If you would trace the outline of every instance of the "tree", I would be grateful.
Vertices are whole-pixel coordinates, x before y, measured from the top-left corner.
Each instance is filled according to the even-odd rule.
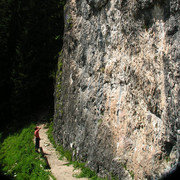
[[[1,0],[0,5],[0,13],[1,17],[0,24],[2,28],[0,34],[1,46],[0,44],[1,53],[1,60],[0,64],[1,70],[1,78],[0,85],[3,90],[2,97],[5,97],[0,105],[1,119],[14,119],[17,121],[24,120],[24,115],[35,113],[44,105],[53,107],[53,91],[54,91],[52,75],[56,68],[57,60],[57,53],[61,50],[64,25],[63,18],[64,1],[59,1],[55,0],[51,1],[47,0],[25,0],[27,1],[19,0]],[[6,117],[8,113],[11,117]]]

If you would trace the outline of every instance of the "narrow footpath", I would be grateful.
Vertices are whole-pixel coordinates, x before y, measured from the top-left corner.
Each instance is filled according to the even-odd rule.
[[[74,175],[79,173],[81,171],[79,170],[75,170],[71,164],[70,166],[64,165],[68,163],[68,161],[64,159],[65,160],[59,160],[59,156],[58,153],[53,146],[49,140],[47,134],[47,129],[46,129],[44,124],[42,124],[38,126],[42,129],[39,132],[41,140],[40,143],[40,147],[42,147],[44,153],[50,166],[50,170],[55,178],[57,179],[55,180],[78,180],[77,178],[73,177]],[[80,180],[87,180],[87,178],[80,178]]]

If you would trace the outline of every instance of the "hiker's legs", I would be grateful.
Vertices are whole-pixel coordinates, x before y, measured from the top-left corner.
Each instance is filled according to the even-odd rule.
[[[36,138],[35,147],[35,151],[38,152],[39,146],[39,138]]]

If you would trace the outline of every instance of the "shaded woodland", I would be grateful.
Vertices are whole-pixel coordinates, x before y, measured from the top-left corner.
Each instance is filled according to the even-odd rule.
[[[13,122],[17,125],[21,125],[26,121],[27,117],[37,113],[44,108],[48,108],[49,111],[53,112],[53,98],[55,75],[57,63],[58,55],[62,47],[62,41],[64,25],[63,18],[64,5],[65,1],[63,0],[55,0],[51,1],[47,0],[25,0],[27,1],[19,0],[1,0],[0,3],[0,74],[0,87],[1,91],[0,96],[1,101],[0,104],[0,118],[3,123],[0,128],[4,128],[8,123]]]

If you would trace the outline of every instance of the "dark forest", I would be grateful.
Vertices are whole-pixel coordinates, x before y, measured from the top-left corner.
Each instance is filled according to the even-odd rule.
[[[55,0],[51,1],[47,0],[25,0],[27,1],[19,0],[1,0],[0,3],[0,75],[0,87],[1,91],[0,96],[1,96],[0,109],[1,128],[5,128],[10,124],[15,124],[18,126],[22,126],[33,114],[37,114],[42,109],[46,109],[53,114],[53,99],[54,85],[58,54],[61,50],[62,46],[64,24],[63,19],[64,1]]]

